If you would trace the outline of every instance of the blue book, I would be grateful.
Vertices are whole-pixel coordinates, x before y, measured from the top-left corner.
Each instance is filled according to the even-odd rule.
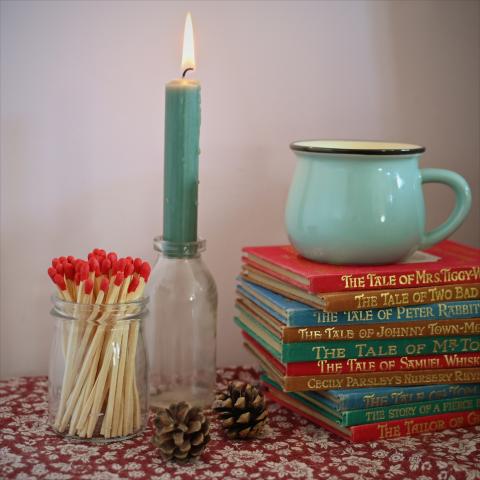
[[[462,384],[452,385],[447,385],[405,386],[334,390],[311,392],[305,392],[304,395],[313,399],[320,398],[331,407],[339,411],[343,411],[386,406],[393,405],[460,397],[480,395],[480,384]]]
[[[341,312],[324,312],[299,302],[288,299],[263,287],[254,284],[243,279],[239,279],[237,289],[239,293],[255,303],[287,326],[292,327],[350,325],[358,323],[374,323],[397,322],[425,320],[442,320],[480,317],[480,300],[475,300],[455,302],[443,302],[434,304],[410,306],[400,306],[381,309]]]

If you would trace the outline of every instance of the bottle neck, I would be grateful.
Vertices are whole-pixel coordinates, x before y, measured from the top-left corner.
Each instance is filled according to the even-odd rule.
[[[169,241],[164,239],[163,236],[158,236],[153,239],[154,250],[161,253],[164,256],[168,258],[199,258],[201,254],[206,248],[206,240],[200,239],[194,242],[188,242],[182,243]]]

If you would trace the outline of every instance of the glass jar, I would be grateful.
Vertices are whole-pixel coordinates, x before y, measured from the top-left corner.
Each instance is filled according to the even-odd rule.
[[[143,338],[142,321],[147,312],[146,307],[148,299],[144,298],[133,302],[118,304],[80,304],[63,301],[54,296],[52,314],[55,320],[49,370],[49,423],[58,434],[74,438],[107,442],[129,438],[141,432],[146,424],[148,409],[147,374],[147,361]]]
[[[163,240],[161,236],[154,239],[154,249],[159,252],[149,284],[151,314],[146,325],[147,350],[149,355],[150,375],[150,404],[153,408],[160,407],[184,400],[194,406],[207,407],[212,403],[215,391],[216,373],[216,342],[217,292],[214,280],[201,257],[207,243],[203,240],[186,243],[176,243]]]

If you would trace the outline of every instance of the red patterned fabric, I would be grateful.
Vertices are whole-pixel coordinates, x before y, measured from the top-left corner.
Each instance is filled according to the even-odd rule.
[[[340,439],[294,414],[274,404],[269,405],[270,423],[261,439],[246,441],[228,441],[212,413],[212,439],[200,460],[183,465],[162,462],[150,440],[152,430],[150,425],[143,434],[131,440],[105,445],[71,442],[66,441],[51,431],[46,423],[47,405],[47,382],[45,377],[26,377],[0,382],[0,477],[22,480],[41,478],[53,480],[82,479],[88,480],[133,479],[166,480],[259,479],[263,480],[318,479],[335,480],[339,479],[358,480],[378,479],[399,480],[410,479],[423,480],[480,479],[480,427],[447,431],[415,437],[353,445]],[[256,382],[257,376],[253,369],[236,368],[219,370],[219,387],[235,378]]]

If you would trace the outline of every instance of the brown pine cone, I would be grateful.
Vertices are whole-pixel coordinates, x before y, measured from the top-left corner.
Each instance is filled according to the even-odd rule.
[[[267,421],[267,414],[266,403],[263,395],[257,388],[250,384],[243,382],[238,381],[234,382],[230,382],[226,390],[218,394],[213,406],[214,410],[218,413],[222,424],[227,429],[227,435],[230,439],[241,438],[251,438],[257,436],[262,430]]]
[[[176,404],[172,404],[169,408],[160,408],[154,421],[156,431],[152,439],[152,443],[159,448],[161,457],[165,460],[173,459],[179,461],[185,461],[191,458],[197,457],[202,453],[210,439],[209,432],[209,421],[198,407],[191,407],[187,402],[181,402]]]

